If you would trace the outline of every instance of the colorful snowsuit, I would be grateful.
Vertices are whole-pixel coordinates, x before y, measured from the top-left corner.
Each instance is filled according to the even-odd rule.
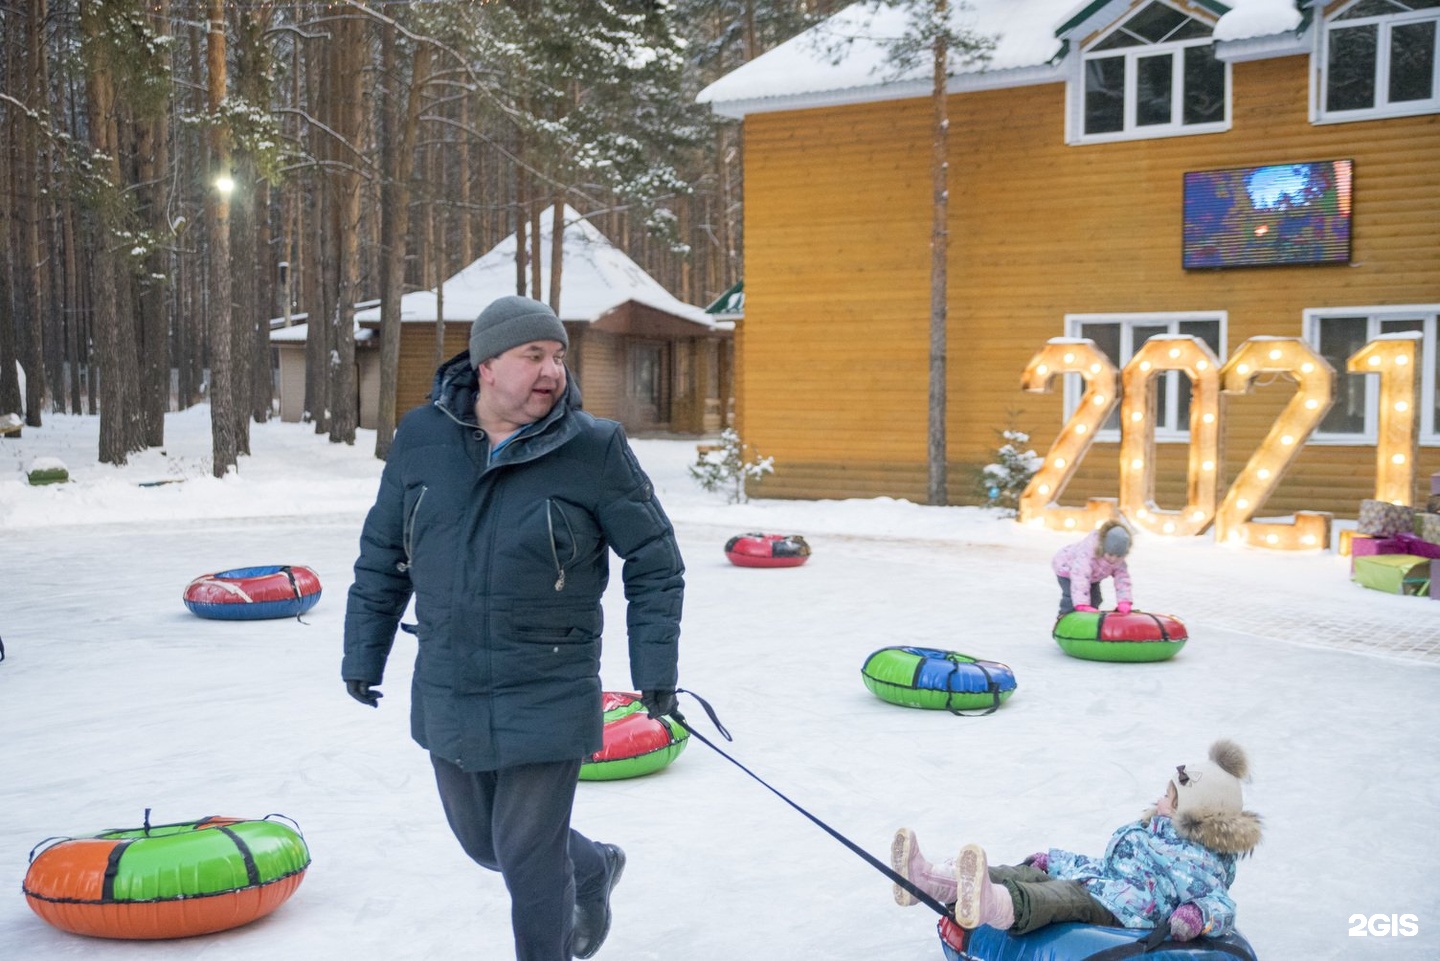
[[[1114,577],[1116,601],[1128,601],[1132,599],[1132,587],[1125,558],[1113,562],[1097,552],[1100,535],[1098,529],[1080,540],[1061,549],[1052,559],[1052,570],[1061,581],[1069,580],[1071,605],[1092,605],[1092,587],[1108,577]]]
[[[1154,928],[1182,904],[1193,903],[1200,909],[1204,920],[1203,935],[1219,937],[1229,933],[1234,928],[1235,906],[1227,891],[1235,879],[1237,855],[1216,852],[1178,835],[1170,817],[1155,815],[1148,821],[1136,821],[1115,830],[1102,857],[1096,858],[1059,849],[1049,850],[1047,872],[1050,877],[1077,881],[1127,928]]]

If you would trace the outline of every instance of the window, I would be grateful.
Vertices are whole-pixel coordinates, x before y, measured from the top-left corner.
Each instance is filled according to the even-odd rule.
[[[1419,330],[1423,335],[1420,350],[1421,391],[1419,442],[1428,446],[1440,446],[1440,351],[1437,347],[1440,319],[1440,304],[1305,311],[1305,337],[1336,370],[1335,402],[1313,437],[1314,442],[1352,444],[1377,442],[1378,378],[1372,375],[1347,373],[1347,358],[1379,335]]]
[[[1078,106],[1082,141],[1112,140],[1226,130],[1228,114],[1228,67],[1216,58],[1210,25],[1191,17],[1164,2],[1154,0],[1111,29],[1085,51],[1081,59],[1082,80],[1071,89],[1084,89]]]
[[[1350,120],[1440,112],[1440,56],[1436,56],[1440,37],[1440,0],[1359,0],[1341,7],[1339,12],[1327,19],[1322,34],[1320,120]]]
[[[1067,336],[1090,339],[1121,370],[1138,349],[1152,337],[1177,334],[1194,336],[1201,340],[1223,361],[1225,315],[1221,313],[1166,313],[1130,315],[1071,315],[1067,317]],[[1157,389],[1156,440],[1189,441],[1190,378],[1179,370],[1160,374]],[[1067,419],[1074,411],[1082,392],[1081,378],[1075,374],[1066,375],[1065,396],[1065,411]],[[1095,437],[1100,441],[1120,441],[1118,403]]]

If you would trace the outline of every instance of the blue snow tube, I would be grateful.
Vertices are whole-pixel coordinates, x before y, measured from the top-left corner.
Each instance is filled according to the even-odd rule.
[[[1254,949],[1238,930],[1220,938],[1203,938],[1188,942],[1164,941],[1147,952],[1137,943],[1153,933],[1149,930],[1099,926],[1077,923],[1054,924],[1019,936],[983,925],[970,933],[963,954],[942,940],[941,945],[947,961],[1085,961],[1099,955],[1103,958],[1134,958],[1138,961],[1257,961]]]

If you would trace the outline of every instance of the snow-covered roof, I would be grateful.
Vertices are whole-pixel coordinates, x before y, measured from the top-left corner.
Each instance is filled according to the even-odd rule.
[[[696,98],[724,116],[742,117],[749,113],[798,109],[923,96],[931,90],[931,68],[923,63],[905,72],[897,71],[887,61],[888,42],[902,34],[907,16],[902,9],[872,6],[859,1],[717,80],[702,90]],[[995,38],[996,47],[986,62],[956,66],[947,85],[951,92],[1057,81],[1065,78],[1058,64],[1069,39],[1078,39],[1103,16],[1117,17],[1131,10],[1130,3],[1098,0],[970,0],[951,9],[952,24],[976,34]],[[1296,28],[1301,19],[1294,0],[1234,0],[1228,3],[1208,2],[1220,15],[1215,30],[1216,40],[1231,41],[1283,34]]]
[[[273,344],[306,344],[308,336],[308,322],[301,321],[294,323],[287,327],[280,327],[270,330],[269,341]],[[378,331],[368,328],[363,328],[356,324],[354,331],[354,335],[356,343],[367,343],[376,337]],[[304,314],[296,316],[304,317]]]
[[[563,321],[593,322],[626,303],[634,302],[711,329],[716,325],[702,308],[683,302],[671,294],[567,204],[563,211],[564,219],[560,304],[558,314]],[[442,283],[445,320],[470,322],[496,298],[516,293],[516,235],[512,233],[487,253]],[[436,321],[437,299],[435,290],[422,290],[403,295],[400,304],[401,321]],[[541,213],[541,290],[548,293],[553,206]],[[378,307],[356,313],[357,322],[374,323],[381,319]]]

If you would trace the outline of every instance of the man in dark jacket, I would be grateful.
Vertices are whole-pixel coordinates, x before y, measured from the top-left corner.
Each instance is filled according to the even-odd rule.
[[[581,760],[602,748],[601,661],[602,608],[611,548],[623,559],[631,678],[653,717],[674,710],[684,569],[671,525],[617,423],[588,415],[563,363],[569,337],[555,314],[543,303],[512,295],[487,306],[472,327],[469,349],[439,368],[429,404],[408,412],[396,432],[374,505],[366,518],[347,607],[342,675],[350,695],[373,708],[400,619],[414,596],[418,649],[412,684],[411,732],[431,757],[448,823],[471,859],[501,873],[511,896],[516,955],[520,961],[563,961],[594,956],[610,929],[610,894],[626,862],[620,847],[591,841],[569,826]]]

